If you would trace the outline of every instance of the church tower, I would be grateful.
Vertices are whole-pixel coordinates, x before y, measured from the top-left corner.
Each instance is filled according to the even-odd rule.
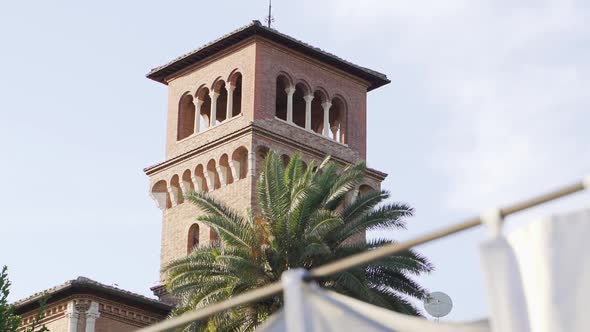
[[[305,162],[320,161],[328,154],[342,166],[366,160],[366,93],[390,82],[385,75],[351,63],[254,21],[254,22],[200,48],[152,70],[146,77],[168,86],[168,104],[165,160],[144,170],[150,180],[150,194],[163,214],[161,250],[161,266],[190,252],[195,246],[216,241],[217,235],[214,230],[194,220],[201,212],[194,205],[185,203],[183,193],[194,190],[206,192],[243,213],[254,204],[257,175],[266,153],[270,150],[277,151],[286,162],[293,153],[300,152]],[[356,192],[379,189],[386,174],[368,168],[365,181]],[[152,289],[161,298],[166,295],[162,285],[165,275],[161,275],[161,284]]]

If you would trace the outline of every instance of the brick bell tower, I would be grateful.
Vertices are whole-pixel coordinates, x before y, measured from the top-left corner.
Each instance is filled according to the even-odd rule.
[[[245,211],[253,205],[255,198],[255,186],[260,165],[269,150],[277,151],[286,162],[291,154],[299,151],[306,162],[313,160],[321,161],[326,155],[331,155],[336,162],[345,165],[366,159],[366,93],[390,82],[385,75],[351,63],[254,21],[254,22],[200,48],[152,70],[146,77],[168,86],[168,104],[165,160],[144,170],[150,181],[150,194],[163,214],[161,250],[161,266],[172,260],[186,255],[196,246],[218,240],[215,231],[194,220],[201,212],[194,205],[185,203],[182,193],[194,190],[207,192],[239,211]],[[365,182],[355,193],[378,189],[386,174],[368,168]],[[160,299],[167,300],[163,284],[165,276],[160,275],[160,285],[151,288]]]

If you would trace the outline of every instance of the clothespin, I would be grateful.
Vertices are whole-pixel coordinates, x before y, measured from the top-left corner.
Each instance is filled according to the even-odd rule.
[[[480,215],[481,222],[486,228],[491,239],[496,238],[501,234],[501,232],[503,217],[500,209],[495,208],[486,211]]]

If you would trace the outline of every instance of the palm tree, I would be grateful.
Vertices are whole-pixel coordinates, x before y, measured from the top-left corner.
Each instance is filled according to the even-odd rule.
[[[402,229],[407,225],[404,218],[412,215],[413,211],[408,205],[383,202],[390,197],[387,191],[377,191],[358,196],[353,202],[347,202],[346,197],[364,179],[366,168],[362,162],[340,171],[337,165],[328,158],[317,167],[312,163],[304,168],[300,155],[295,155],[285,167],[279,156],[272,152],[267,156],[257,184],[257,205],[246,215],[240,214],[203,192],[191,192],[187,198],[206,213],[196,220],[215,228],[223,244],[198,247],[190,255],[172,262],[165,268],[168,289],[180,302],[173,315],[215,303],[280,280],[281,273],[288,269],[301,267],[309,269],[393,242],[387,239],[361,240],[367,230]],[[323,287],[389,309],[412,315],[420,315],[419,310],[412,305],[408,298],[422,299],[427,293],[410,276],[430,272],[432,267],[428,260],[412,251],[402,254],[383,258],[368,265],[343,272],[318,282]],[[277,296],[267,300],[237,308],[212,317],[206,322],[194,322],[189,330],[251,330],[281,306],[282,298]]]

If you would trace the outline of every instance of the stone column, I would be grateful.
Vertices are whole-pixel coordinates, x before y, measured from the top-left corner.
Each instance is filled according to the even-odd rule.
[[[203,189],[203,185],[202,180],[203,182],[202,178],[196,176],[192,176],[191,178],[195,187],[195,191],[202,191]]]
[[[351,203],[355,201],[358,197],[360,192],[359,187],[355,188],[352,192]]]
[[[248,176],[254,176],[255,174],[256,161],[255,154],[255,153],[251,151],[249,152],[248,153]]]
[[[165,210],[167,206],[167,193],[159,192],[154,192],[150,191],[150,195],[156,204],[157,207],[162,210]]]
[[[172,186],[168,185],[167,189],[170,195],[171,202],[173,207],[177,205],[178,205],[179,199],[180,198],[179,195],[177,188]]]
[[[305,114],[305,129],[307,130],[311,130],[311,107],[312,101],[314,98],[314,96],[312,95],[307,95],[303,97],[306,103]]]
[[[287,94],[287,114],[286,118],[287,122],[292,123],[293,123],[293,96],[295,91],[295,87],[290,87],[285,89],[285,91]]]
[[[227,176],[225,167],[221,167],[221,165],[216,165],[216,169],[219,177],[220,179],[221,185],[222,187],[227,185],[227,181],[228,177]]]
[[[227,87],[227,91],[228,93],[227,95],[226,120],[228,120],[232,117],[233,111],[233,93],[235,89],[235,86],[230,83]]]
[[[213,191],[215,189],[214,186],[215,177],[214,174],[210,174],[214,172],[207,170],[204,175],[208,188],[209,191]]]
[[[332,106],[331,102],[324,102],[322,105],[324,112],[324,120],[323,131],[323,135],[327,137],[330,137],[330,132],[329,113],[330,107]]]
[[[340,138],[338,136],[339,123],[336,122],[334,126],[332,128],[331,126],[331,131],[333,140],[340,142]]]
[[[219,97],[219,93],[218,93],[214,91],[210,96],[211,97],[211,101],[210,120],[210,127],[213,127],[216,123],[216,110],[217,98]]]
[[[193,101],[195,107],[195,113],[194,128],[194,132],[197,133],[199,132],[200,128],[200,120],[201,114],[200,116],[201,107],[203,103],[203,101],[197,98],[193,99]]]
[[[230,168],[234,181],[240,180],[239,179],[240,162],[235,160],[229,160],[229,164]]]
[[[182,180],[180,183],[181,190],[183,195],[189,194],[188,193],[191,191],[191,187],[189,182]]]
[[[73,301],[67,304],[66,313],[65,311],[65,316],[67,320],[67,325],[68,327],[67,332],[77,332],[77,327],[79,315],[79,313],[76,309]]]
[[[94,302],[91,302],[90,306],[86,313],[86,321],[85,332],[95,332],[95,327],[96,319],[100,317],[99,307],[98,303]]]

